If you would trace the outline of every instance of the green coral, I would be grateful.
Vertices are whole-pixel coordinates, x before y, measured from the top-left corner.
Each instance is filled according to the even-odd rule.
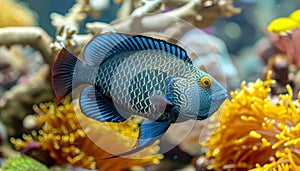
[[[2,171],[48,171],[48,168],[44,165],[36,160],[32,158],[24,156],[20,157],[17,157],[8,159],[3,165],[2,167]]]

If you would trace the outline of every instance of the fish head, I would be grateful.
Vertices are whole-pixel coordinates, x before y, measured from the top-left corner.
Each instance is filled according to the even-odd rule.
[[[205,119],[214,113],[220,107],[223,102],[227,97],[226,90],[221,84],[210,75],[205,73],[200,75],[192,79],[183,78],[179,79],[174,83],[173,92],[173,96],[174,110],[176,110],[179,115],[185,118],[190,119],[197,120],[201,120]]]

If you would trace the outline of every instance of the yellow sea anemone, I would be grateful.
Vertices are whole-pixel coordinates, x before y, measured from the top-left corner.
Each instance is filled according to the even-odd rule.
[[[28,26],[35,25],[36,23],[36,15],[29,9],[23,4],[25,3],[18,2],[14,0],[0,0],[0,27],[17,26]]]
[[[284,34],[285,34],[292,31],[295,28],[299,27],[299,24],[294,20],[290,18],[286,18],[288,17],[284,18],[278,18],[272,21],[268,26],[268,31],[275,33]]]
[[[272,101],[269,95],[271,85],[273,81],[271,79],[271,71],[265,81],[258,80],[254,83],[249,83],[247,87],[245,81],[241,85],[241,89],[231,93],[232,100],[226,102],[222,116],[216,129],[204,145],[208,147],[207,156],[214,159],[214,163],[210,167],[216,170],[241,170],[252,169],[256,171],[271,170],[300,170],[300,114],[299,103],[300,99],[296,102],[292,102],[292,89],[288,86],[288,94],[280,95],[276,104]]]
[[[141,159],[117,158],[106,160],[100,160],[112,156],[97,145],[102,144],[108,144],[112,148],[126,149],[131,148],[134,146],[135,141],[129,141],[136,138],[139,133],[138,124],[141,120],[138,118],[133,118],[121,123],[102,123],[86,117],[80,112],[75,113],[74,106],[75,104],[71,102],[70,98],[65,98],[60,105],[56,107],[54,103],[40,104],[39,106],[35,106],[34,109],[39,115],[37,118],[39,124],[43,125],[39,131],[33,131],[31,135],[23,135],[24,140],[16,139],[10,139],[17,149],[21,149],[27,146],[28,142],[37,141],[42,149],[48,151],[50,155],[56,162],[56,164],[71,164],[89,169],[108,170],[124,170],[129,169],[134,166],[145,166],[153,164],[157,164],[162,157],[162,155],[156,153],[159,149],[157,143],[133,155],[140,156],[138,155],[149,156]]]

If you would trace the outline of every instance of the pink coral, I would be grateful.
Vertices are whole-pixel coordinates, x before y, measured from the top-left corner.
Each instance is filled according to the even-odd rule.
[[[286,35],[282,35],[275,33],[271,33],[269,34],[269,38],[272,44],[283,53],[287,55],[289,62],[297,66],[298,69],[300,69],[300,47],[298,46],[300,43],[300,29],[298,28],[296,28],[292,30],[292,32]]]

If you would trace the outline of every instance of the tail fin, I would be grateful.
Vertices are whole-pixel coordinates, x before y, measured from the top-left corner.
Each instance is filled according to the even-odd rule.
[[[77,62],[81,62],[79,59],[69,52],[64,48],[60,51],[60,52],[56,61],[53,66],[52,73],[52,87],[53,89],[58,103],[76,87],[72,87],[74,81],[76,69],[75,68]]]

